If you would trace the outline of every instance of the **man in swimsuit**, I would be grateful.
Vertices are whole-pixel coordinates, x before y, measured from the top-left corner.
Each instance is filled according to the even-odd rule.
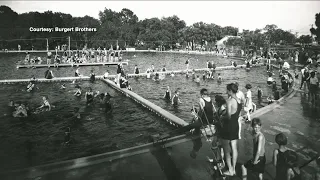
[[[235,95],[238,91],[238,87],[236,84],[232,83],[227,85],[227,93],[230,98],[227,101],[227,116],[223,121],[222,123],[223,125],[220,136],[221,136],[224,153],[226,158],[226,162],[228,167],[228,171],[223,174],[231,176],[235,175],[235,168],[237,160],[238,155],[237,144],[238,139],[240,139],[240,133],[241,127],[240,129],[239,115],[242,108],[242,105],[240,99]],[[231,160],[231,152],[232,154],[232,163]]]
[[[200,110],[199,115],[204,124],[208,125],[209,124],[213,124],[214,119],[213,119],[215,111],[215,108],[210,97],[208,95],[208,90],[204,88],[200,90],[200,94],[201,96],[199,104],[200,106]]]

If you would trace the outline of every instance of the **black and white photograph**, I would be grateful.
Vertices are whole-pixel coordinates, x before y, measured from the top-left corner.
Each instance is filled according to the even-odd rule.
[[[0,1],[0,180],[320,180],[320,1],[208,1],[102,1],[75,0],[63,1]]]

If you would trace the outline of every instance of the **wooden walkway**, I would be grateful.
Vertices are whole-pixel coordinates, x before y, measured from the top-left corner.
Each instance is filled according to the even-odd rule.
[[[59,67],[66,67],[83,66],[101,66],[118,65],[120,63],[121,63],[124,65],[128,65],[128,62],[124,61],[122,62],[122,61],[120,62],[108,62],[92,63],[81,63],[59,64]],[[21,64],[16,66],[18,68],[16,69],[23,68],[43,68],[54,67],[54,64],[27,64],[25,65]]]
[[[147,108],[151,111],[155,113],[159,116],[160,116],[172,125],[179,127],[180,126],[184,126],[188,125],[188,123],[180,118],[172,114],[158,106],[147,100],[135,93],[131,91],[124,88],[121,88],[112,81],[107,79],[103,79],[103,81],[115,89],[119,91],[129,97],[143,106]]]

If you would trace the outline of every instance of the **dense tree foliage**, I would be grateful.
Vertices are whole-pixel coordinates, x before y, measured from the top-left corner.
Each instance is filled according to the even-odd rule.
[[[71,39],[71,48],[76,48],[80,49],[86,46],[95,48],[102,47],[108,48],[112,45],[114,49],[118,44],[120,48],[133,47],[144,49],[155,48],[175,49],[181,45],[192,49],[201,48],[212,49],[217,41],[226,36],[234,36],[241,35],[241,39],[231,39],[225,44],[228,46],[243,46],[247,48],[255,48],[264,47],[276,44],[292,44],[296,42],[308,43],[307,37],[303,37],[296,41],[296,37],[291,33],[283,30],[274,25],[268,25],[263,29],[258,29],[254,31],[245,30],[240,35],[237,28],[229,26],[224,27],[211,23],[197,22],[187,27],[185,22],[175,15],[169,17],[157,18],[152,18],[141,20],[129,9],[124,8],[119,13],[107,8],[99,12],[99,20],[89,16],[81,17],[73,17],[69,14],[48,11],[43,13],[33,12],[18,14],[10,8],[6,6],[0,6],[0,48],[15,49],[19,43],[23,49],[29,49],[33,47],[36,49],[45,49],[48,38],[50,50],[58,45],[67,44],[69,35]],[[57,27],[64,28],[81,27],[96,28],[96,31],[76,32],[33,32],[28,29],[31,27],[39,27],[52,28]],[[319,27],[319,13],[316,16],[316,25]],[[316,35],[319,30],[319,28],[312,30]]]
[[[315,22],[316,28],[312,27],[310,30],[312,34],[316,36],[316,38],[315,38],[318,43],[320,43],[320,13],[317,13],[315,16]]]

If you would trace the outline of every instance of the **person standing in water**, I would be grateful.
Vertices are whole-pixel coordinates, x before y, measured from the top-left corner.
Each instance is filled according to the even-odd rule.
[[[172,98],[172,105],[174,106],[178,106],[179,102],[180,104],[181,102],[179,98],[179,91],[177,90],[176,89],[175,93]]]
[[[211,99],[208,95],[208,90],[204,88],[200,90],[200,93],[201,97],[199,101],[200,108],[199,115],[202,120],[202,122],[206,124],[206,125],[211,124],[213,124],[214,119],[215,108]]]
[[[45,77],[46,79],[50,79],[54,78],[53,72],[50,70],[50,66],[49,66],[47,71],[45,73]]]
[[[167,86],[167,89],[163,97],[165,100],[169,100],[170,102],[171,96],[171,91],[169,86]]]
[[[92,84],[95,80],[95,72],[94,74],[93,70],[91,70],[90,77],[90,82],[92,82]]]
[[[42,97],[43,103],[40,107],[36,108],[38,109],[47,108],[47,111],[50,111],[51,110],[51,106],[49,102],[48,101],[46,96],[44,96]]]
[[[247,121],[251,121],[251,119],[250,112],[253,111],[252,95],[251,88],[252,88],[251,84],[248,84],[244,87],[247,89],[246,96],[245,106],[244,109],[247,115]]]
[[[35,85],[30,81],[27,87],[27,92],[31,92],[33,89]]]
[[[75,72],[75,77],[79,77],[80,76],[80,72],[79,71],[80,67],[78,67]]]
[[[137,65],[135,65],[134,72],[134,74],[139,74],[139,67],[138,69]]]
[[[90,91],[86,92],[85,96],[86,100],[86,103],[88,106],[91,105],[92,101],[93,103],[94,94],[91,87],[89,87],[89,90]]]
[[[186,69],[188,72],[189,68],[189,59],[187,59],[185,63],[186,65]]]
[[[227,93],[230,98],[227,101],[227,117],[223,120],[222,124],[223,124],[220,135],[222,140],[222,143],[224,154],[226,158],[226,162],[228,169],[228,171],[224,173],[225,175],[232,176],[236,174],[235,167],[237,162],[238,154],[237,143],[240,138],[240,128],[239,115],[242,108],[242,105],[240,99],[235,95],[238,91],[238,87],[236,84],[232,83],[227,85]]]

